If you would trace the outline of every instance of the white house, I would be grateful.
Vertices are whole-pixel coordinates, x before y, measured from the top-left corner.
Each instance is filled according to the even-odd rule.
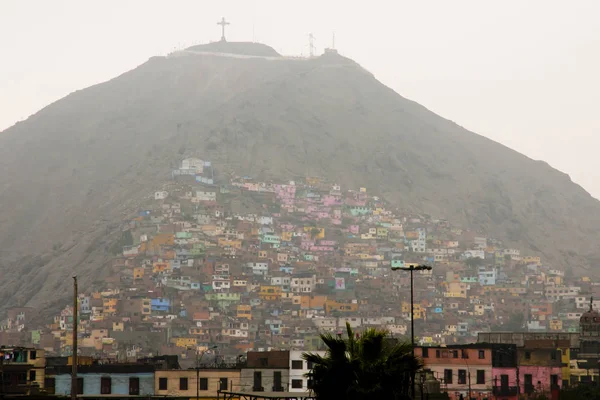
[[[169,194],[167,191],[156,191],[154,194],[154,199],[157,200],[163,200],[167,198]]]
[[[313,366],[302,358],[303,351],[290,351],[289,379],[288,392],[307,392],[312,388],[309,380],[306,376],[312,369]],[[323,356],[327,353],[323,351],[314,351],[313,353]]]

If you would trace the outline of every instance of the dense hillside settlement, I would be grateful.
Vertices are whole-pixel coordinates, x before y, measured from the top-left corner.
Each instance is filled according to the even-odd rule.
[[[313,176],[279,183],[215,172],[211,162],[186,157],[172,173],[172,180],[146,197],[134,216],[124,219],[121,233],[106,249],[114,254],[104,280],[80,288],[78,298],[78,341],[80,394],[187,396],[202,393],[204,398],[217,398],[225,391],[308,391],[311,387],[306,375],[311,366],[302,361],[302,351],[323,351],[320,332],[343,335],[348,323],[358,335],[369,326],[384,329],[395,339],[410,338],[410,275],[399,268],[415,263],[431,266],[432,270],[418,271],[414,277],[414,309],[416,352],[426,367],[419,391],[427,381],[453,399],[493,396],[515,399],[522,393],[549,393],[594,378],[598,363],[600,315],[592,298],[600,293],[589,277],[574,277],[559,266],[546,265],[539,254],[509,247],[483,233],[451,225],[447,220],[395,208],[367,188],[349,189]],[[1,325],[0,342],[8,345],[0,350],[5,366],[4,379],[15,379],[24,395],[36,392],[70,394],[70,356],[73,350],[74,308],[68,303],[57,316],[39,316],[29,307],[12,308]],[[26,374],[14,367],[29,367]]]
[[[577,332],[582,313],[587,309],[590,295],[600,295],[600,291],[587,277],[574,278],[559,266],[545,265],[539,254],[507,247],[487,235],[451,225],[448,221],[395,208],[365,188],[350,189],[312,177],[282,183],[264,182],[248,177],[217,177],[210,162],[188,157],[172,173],[173,180],[150,195],[134,217],[124,222],[122,235],[109,250],[116,254],[105,280],[79,289],[79,353],[101,357],[133,358],[145,355],[194,353],[197,349],[216,344],[215,357],[234,357],[247,351],[272,349],[317,350],[320,331],[338,332],[348,321],[353,328],[381,327],[397,338],[410,334],[409,273],[390,269],[410,262],[432,265],[433,270],[415,273],[415,332],[418,343],[450,345],[475,341],[479,331],[509,330]],[[47,326],[33,326],[31,321],[32,308],[12,308],[2,324],[2,343],[38,346],[53,354],[70,355],[73,308],[70,303],[57,315],[47,317]]]

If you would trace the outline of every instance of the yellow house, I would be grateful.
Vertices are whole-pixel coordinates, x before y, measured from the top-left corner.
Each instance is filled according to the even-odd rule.
[[[253,319],[252,318],[251,306],[246,304],[239,304],[237,307],[237,318],[245,318],[249,320]]]
[[[325,236],[325,229],[323,228],[307,226],[303,228],[304,232],[308,234],[312,239],[323,239]]]
[[[112,315],[116,314],[117,310],[117,306],[118,300],[117,298],[104,298],[103,301],[103,314],[106,315]]]
[[[279,301],[281,297],[282,288],[279,286],[265,285],[261,285],[260,288],[259,293],[259,297],[261,300],[268,301]]]
[[[113,322],[112,330],[115,331],[124,331],[124,323],[122,322]]]
[[[233,239],[235,240],[230,240],[226,238],[219,238],[218,241],[218,246],[221,247],[231,247],[237,249],[241,249],[242,245],[242,241],[241,240]]]
[[[561,320],[553,319],[549,321],[549,330],[554,331],[562,331],[563,328],[563,324]]]
[[[282,232],[281,235],[281,241],[285,241],[287,242],[292,241],[293,237],[293,232]]]
[[[541,265],[541,258],[538,256],[523,256],[522,261],[527,264],[534,264]]]
[[[413,308],[414,314],[414,319],[424,319],[425,317],[425,309],[419,304],[414,304]],[[402,302],[401,307],[402,312],[405,313],[410,313],[411,310],[409,302]]]
[[[446,297],[465,298],[467,297],[467,284],[465,283],[459,282],[453,281],[455,282],[449,282],[448,285],[447,290],[445,294]]]
[[[205,400],[223,398],[219,391],[242,391],[240,383],[241,377],[241,369],[199,369],[199,382],[197,379],[195,370],[191,369],[187,370],[182,370],[157,370],[155,373],[155,395],[163,397],[196,398],[197,388],[199,393],[199,398]]]
[[[325,303],[325,310],[328,315],[333,311],[350,312],[354,312],[358,311],[358,303],[339,302],[335,300],[327,300]]]
[[[172,338],[171,341],[175,346],[183,348],[195,347],[197,344],[197,339],[195,338],[191,338],[180,337],[176,338]]]
[[[142,279],[144,275],[144,268],[142,267],[135,267],[133,270],[133,278],[136,279]]]

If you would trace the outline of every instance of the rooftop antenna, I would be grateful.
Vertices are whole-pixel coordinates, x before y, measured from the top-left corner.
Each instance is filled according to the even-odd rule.
[[[315,38],[313,34],[311,32],[309,35],[309,53],[311,58],[314,57],[315,48],[314,43]]]
[[[335,49],[335,32],[332,32],[332,49]]]

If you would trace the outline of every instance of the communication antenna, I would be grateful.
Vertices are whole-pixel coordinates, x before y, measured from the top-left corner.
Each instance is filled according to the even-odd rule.
[[[311,32],[309,35],[309,53],[311,58],[314,57],[315,49],[314,42],[315,38],[313,34]]]
[[[332,49],[335,49],[335,32],[332,32]]]

